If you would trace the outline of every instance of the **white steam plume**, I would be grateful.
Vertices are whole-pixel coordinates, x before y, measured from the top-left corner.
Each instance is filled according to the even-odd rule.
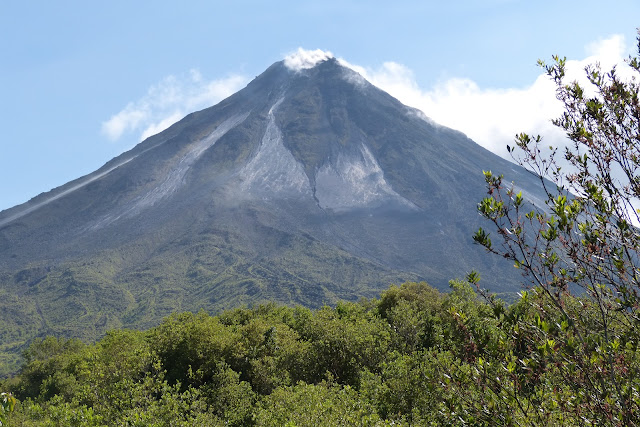
[[[284,60],[284,63],[286,67],[294,71],[299,71],[305,69],[311,68],[323,61],[333,58],[333,54],[328,51],[323,51],[319,49],[315,50],[306,50],[302,48],[298,48],[298,50],[286,56]]]

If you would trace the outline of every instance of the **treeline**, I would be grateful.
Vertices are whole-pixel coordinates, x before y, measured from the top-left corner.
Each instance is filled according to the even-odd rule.
[[[8,425],[67,426],[187,426],[452,425],[618,425],[613,396],[611,408],[596,407],[583,382],[597,381],[607,364],[594,356],[582,367],[567,359],[565,349],[573,335],[561,314],[533,289],[509,307],[498,300],[480,301],[468,283],[453,281],[451,293],[442,293],[422,282],[390,287],[379,299],[345,302],[315,310],[268,305],[226,311],[219,315],[183,313],[172,315],[149,331],[113,330],[94,345],[51,337],[34,342],[25,353],[25,362],[18,375],[0,384],[0,391],[11,391],[18,401],[7,419]],[[625,393],[635,393],[639,363],[635,341],[622,338],[615,350],[620,370],[603,374],[626,387]],[[582,318],[590,314],[590,301],[567,296],[563,309],[565,313],[579,307]],[[590,330],[580,330],[597,355],[597,324]]]

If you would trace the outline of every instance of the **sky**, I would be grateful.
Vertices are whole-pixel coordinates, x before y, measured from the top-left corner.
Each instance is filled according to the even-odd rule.
[[[639,0],[581,1],[458,0],[449,2],[425,0],[365,1],[347,0],[299,1],[108,1],[25,1],[3,0],[0,6],[0,212],[99,168],[103,164],[191,112],[212,106],[243,87],[273,63],[297,52],[334,55],[404,103],[422,110],[431,120],[459,130],[495,153],[506,157],[506,146],[519,131],[542,135],[552,144],[562,144],[562,136],[549,122],[561,112],[551,84],[536,63],[557,54],[568,58],[571,78],[579,78],[585,65],[599,60],[606,68],[637,52],[636,38],[640,5]]]

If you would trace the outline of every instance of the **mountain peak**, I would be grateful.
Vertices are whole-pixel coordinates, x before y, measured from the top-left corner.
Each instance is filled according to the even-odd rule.
[[[212,107],[193,113],[106,164],[100,169],[0,215],[0,324],[14,325],[19,335],[9,336],[0,329],[4,349],[19,348],[28,338],[53,333],[91,340],[112,327],[148,327],[173,311],[217,310],[267,300],[316,306],[342,299],[374,296],[391,283],[424,280],[445,289],[450,279],[473,269],[488,277],[488,286],[497,291],[512,290],[518,276],[507,260],[488,261],[469,236],[482,225],[475,207],[486,191],[481,170],[505,171],[526,193],[540,195],[539,182],[527,172],[487,151],[460,134],[432,124],[388,94],[374,87],[345,62],[327,52],[298,50],[256,77],[247,87]]]

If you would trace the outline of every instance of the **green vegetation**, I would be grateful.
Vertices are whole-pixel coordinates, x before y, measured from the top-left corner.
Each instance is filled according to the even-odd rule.
[[[20,425],[217,425],[256,426],[309,425],[598,425],[615,424],[601,417],[579,382],[587,374],[575,365],[571,382],[556,350],[566,328],[561,313],[550,306],[541,290],[531,290],[512,306],[479,301],[468,282],[451,282],[451,293],[443,294],[423,283],[409,283],[386,290],[379,299],[364,299],[357,303],[343,302],[315,310],[271,304],[227,311],[217,315],[182,313],[169,316],[160,325],[147,331],[113,330],[94,345],[50,337],[30,344],[20,374],[0,384],[1,389],[11,390],[19,401],[8,421]],[[582,327],[599,321],[598,305],[589,300],[566,297],[565,311],[586,316],[578,327],[581,334],[592,334]],[[624,344],[608,351],[629,370],[640,368],[637,353]],[[594,369],[607,366],[600,358],[592,362]],[[618,381],[625,382],[627,373],[620,372]]]
[[[280,233],[272,239],[288,239],[280,246],[273,242],[270,258],[257,259],[252,254],[238,250],[241,244],[225,244],[223,238],[212,233],[176,243],[151,264],[127,265],[127,256],[136,260],[134,248],[125,248],[120,256],[118,251],[104,251],[84,262],[68,262],[56,268],[37,266],[26,268],[11,276],[0,277],[0,284],[7,289],[0,289],[0,378],[16,372],[22,361],[20,355],[32,340],[49,335],[78,338],[85,342],[94,342],[109,330],[118,328],[147,329],[158,324],[169,314],[186,310],[216,312],[255,303],[272,302],[313,307],[336,303],[340,299],[356,300],[360,296],[373,297],[399,277],[403,280],[415,280],[415,275],[399,273],[393,275],[373,263],[306,238]],[[326,275],[324,265],[335,266],[334,271]]]
[[[557,98],[564,103],[565,111],[554,123],[565,131],[570,141],[564,152],[564,163],[559,161],[556,147],[545,148],[541,138],[522,134],[517,137],[517,147],[510,149],[521,165],[526,165],[539,176],[547,194],[546,208],[527,207],[522,194],[503,184],[501,176],[485,173],[490,195],[479,204],[479,212],[496,226],[500,245],[494,245],[487,233],[480,228],[474,239],[491,251],[513,261],[515,266],[522,269],[531,284],[537,287],[546,307],[536,319],[537,326],[517,323],[537,334],[547,349],[538,363],[555,364],[564,381],[562,392],[567,394],[566,398],[555,397],[553,401],[569,403],[576,401],[588,402],[585,418],[594,424],[635,425],[639,422],[640,374],[637,363],[637,352],[640,341],[640,208],[640,107],[639,96],[640,58],[628,58],[628,70],[635,77],[628,81],[622,80],[618,69],[604,73],[597,64],[586,68],[589,87],[565,80],[565,60],[555,56],[553,65],[541,64],[557,86]],[[576,305],[571,295],[576,292],[587,297],[582,304]],[[637,50],[640,56],[640,36]]]
[[[0,394],[0,426],[6,425],[5,424],[9,413],[13,411],[16,403],[16,400],[11,393],[4,392]]]

